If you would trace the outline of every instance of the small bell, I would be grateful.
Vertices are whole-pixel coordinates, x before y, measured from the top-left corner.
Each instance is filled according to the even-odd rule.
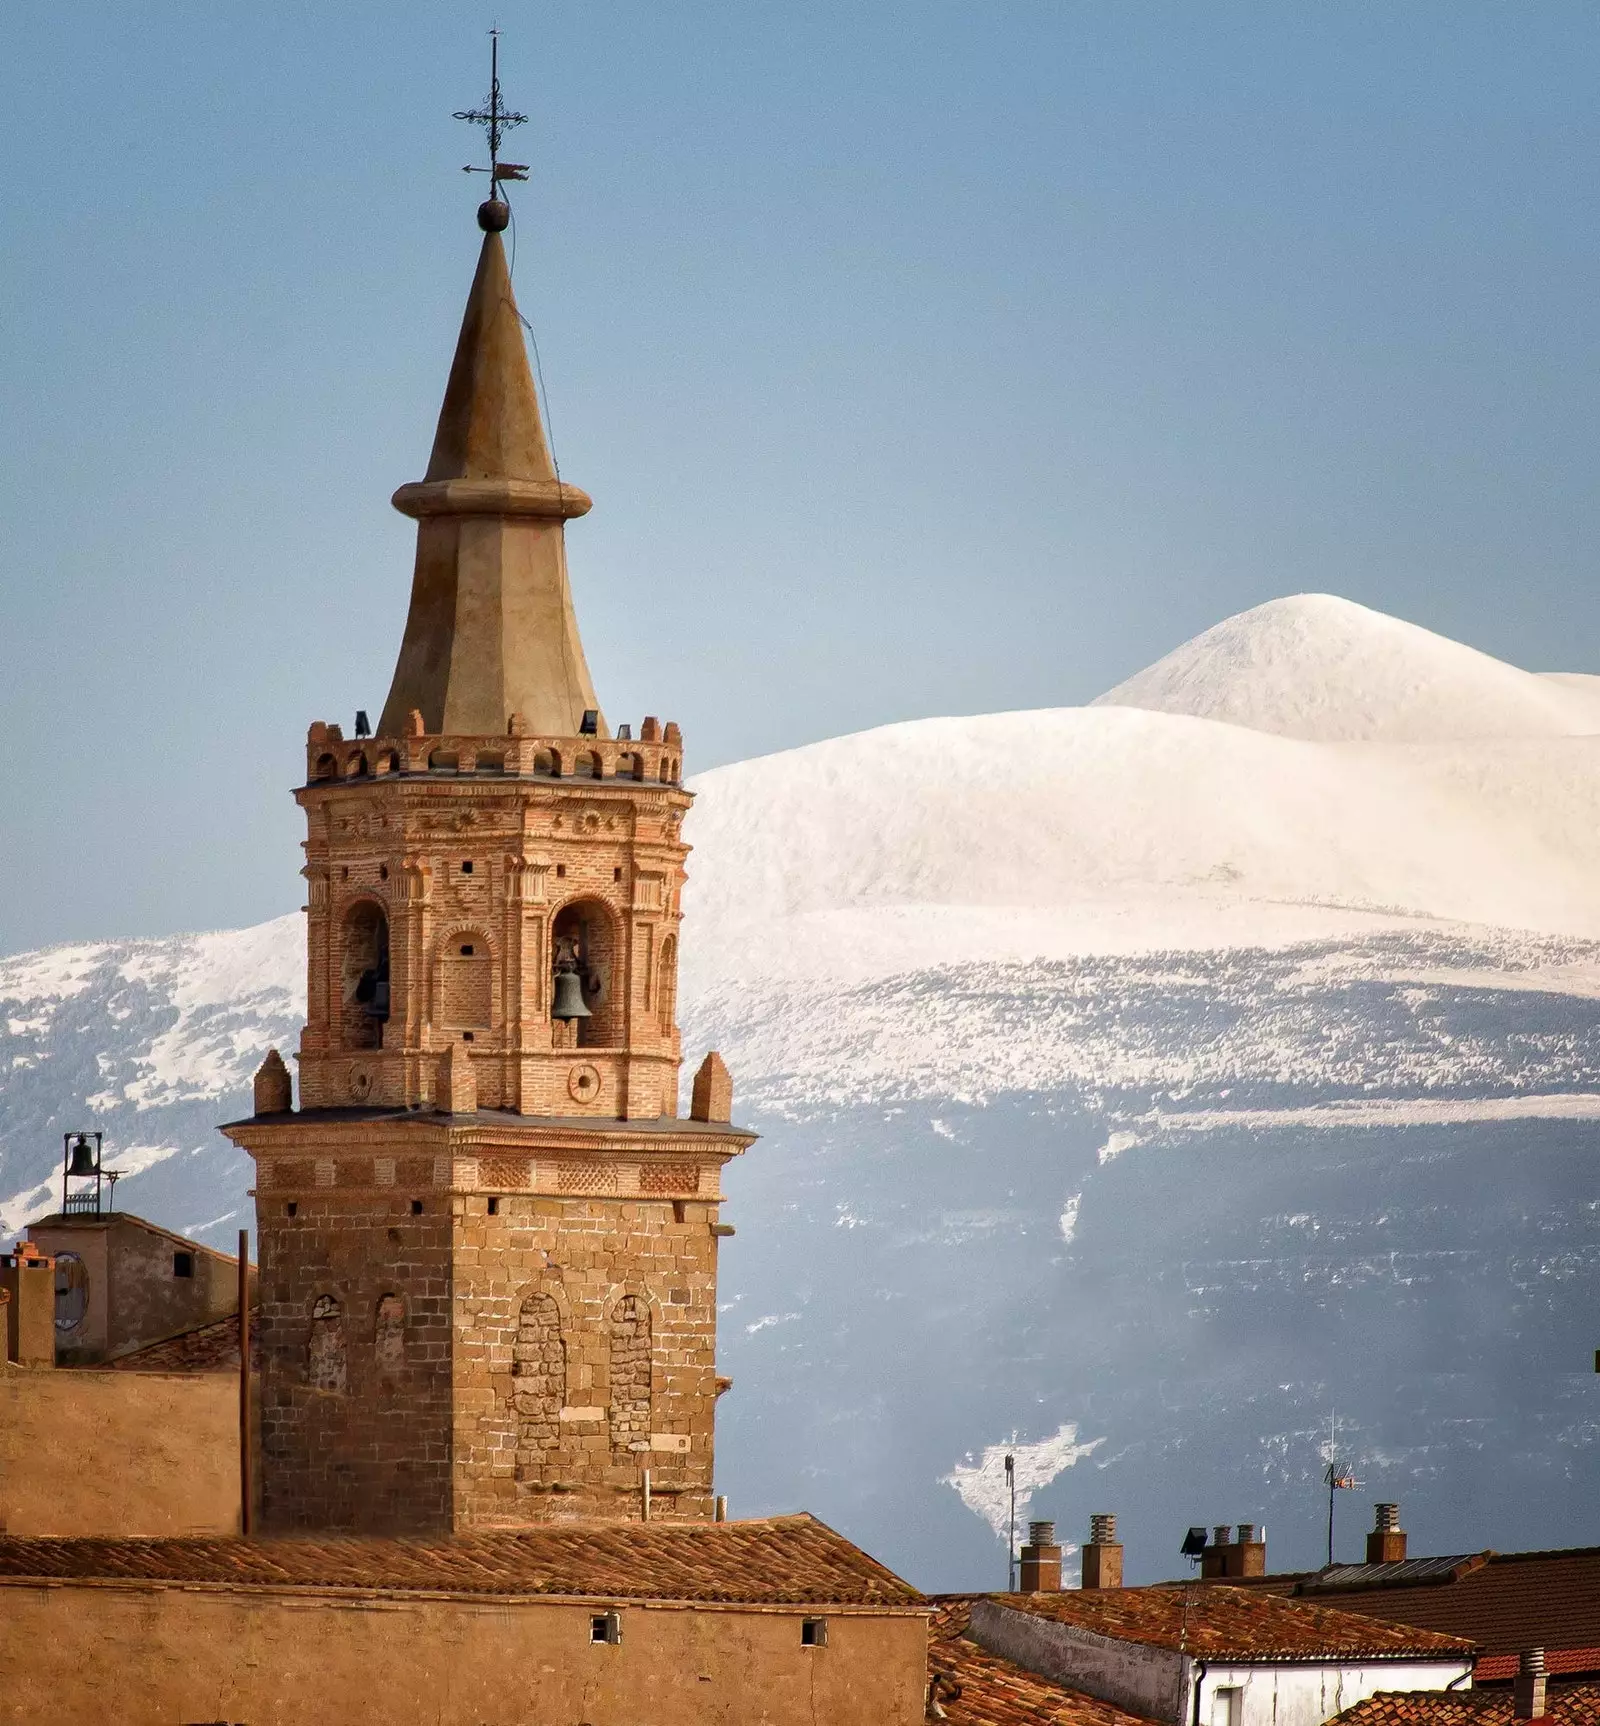
[[[67,1173],[74,1177],[93,1177],[97,1171],[94,1152],[86,1135],[79,1133],[72,1147],[70,1161]]]
[[[556,972],[554,982],[554,999],[551,1012],[552,1019],[568,1021],[590,1018],[592,1014],[584,1002],[582,979],[575,970],[564,969]]]

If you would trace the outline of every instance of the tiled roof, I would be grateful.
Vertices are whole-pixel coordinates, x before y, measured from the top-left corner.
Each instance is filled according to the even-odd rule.
[[[1495,1726],[1513,1720],[1514,1697],[1509,1688],[1489,1691],[1433,1692],[1379,1692],[1335,1716],[1330,1726]],[[1552,1726],[1600,1726],[1600,1684],[1550,1686],[1547,1691],[1545,1720]]]
[[[1546,1673],[1553,1676],[1581,1674],[1586,1675],[1600,1675],[1600,1646],[1580,1648],[1554,1648],[1545,1650]],[[1506,1654],[1480,1656],[1474,1668],[1474,1685],[1512,1680],[1519,1670],[1520,1654]]]
[[[105,1363],[109,1368],[128,1371],[190,1373],[237,1373],[239,1368],[238,1317],[234,1315],[185,1331],[115,1357]],[[260,1371],[258,1309],[252,1309],[251,1339],[252,1351],[252,1370]]]
[[[973,1596],[937,1597],[929,1632],[928,1670],[932,1696],[953,1726],[1149,1726],[1147,1721],[1112,1704],[1057,1685],[983,1649],[966,1636]]]
[[[1474,1640],[1486,1655],[1512,1654],[1537,1645],[1551,1651],[1600,1645],[1600,1547],[1506,1554],[1489,1553],[1457,1575],[1410,1584],[1392,1581],[1360,1589],[1345,1587],[1322,1597],[1319,1576],[1303,1578],[1296,1593],[1303,1600],[1327,1598],[1345,1612],[1454,1633]]]
[[[1459,1638],[1384,1622],[1300,1600],[1287,1600],[1261,1591],[1215,1585],[1156,1587],[1068,1591],[1060,1593],[998,1596],[1001,1604],[1116,1639],[1184,1650],[1202,1659],[1288,1660],[1307,1659],[1466,1658],[1472,1654],[1472,1644]]]
[[[808,1514],[724,1523],[582,1523],[445,1538],[91,1539],[0,1538],[0,1583],[25,1579],[176,1582],[257,1587],[677,1600],[755,1604],[854,1605],[917,1609],[922,1596],[853,1544]]]

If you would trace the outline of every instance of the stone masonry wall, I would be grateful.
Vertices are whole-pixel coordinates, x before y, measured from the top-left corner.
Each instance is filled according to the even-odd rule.
[[[450,1527],[450,1309],[452,1222],[447,1195],[427,1191],[419,1180],[415,1195],[404,1185],[385,1195],[310,1188],[258,1202],[263,1531],[341,1529],[371,1532],[436,1531]]]
[[[716,1277],[715,1207],[702,1202],[500,1196],[489,1215],[490,1194],[459,1197],[454,1278],[454,1497],[457,1527],[588,1517],[638,1518],[644,1469],[650,1471],[654,1515],[710,1515],[712,1508]]]

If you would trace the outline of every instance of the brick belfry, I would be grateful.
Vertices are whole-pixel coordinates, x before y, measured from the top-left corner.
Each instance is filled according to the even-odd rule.
[[[262,1530],[443,1531],[644,1513],[646,1470],[655,1516],[713,1514],[716,1282],[721,1167],[754,1140],[729,1124],[731,1083],[715,1053],[697,1073],[689,1119],[679,1118],[676,985],[686,810],[679,729],[651,719],[613,735],[597,707],[570,598],[563,529],[591,500],[558,477],[545,438],[502,243],[508,208],[495,195],[478,212],[484,237],[425,478],[396,492],[394,505],[419,524],[411,602],[394,679],[374,737],[313,723],[298,801],[306,812],[308,1014],[299,1052],[300,1109],[276,1050],[257,1073],[253,1116],[222,1129],[255,1159],[260,1293]]]

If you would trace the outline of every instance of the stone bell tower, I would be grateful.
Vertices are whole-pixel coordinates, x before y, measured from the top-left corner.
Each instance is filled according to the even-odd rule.
[[[712,1514],[716,1283],[721,1167],[753,1141],[729,1123],[731,1083],[715,1054],[697,1074],[689,1119],[679,1117],[676,985],[684,862],[681,740],[675,724],[608,727],[594,694],[569,593],[563,529],[591,500],[558,478],[546,443],[501,240],[508,209],[496,196],[478,212],[484,237],[425,477],[396,491],[394,505],[419,524],[410,607],[396,671],[375,735],[312,724],[306,754],[308,1016],[299,1051],[300,1109],[276,1051],[257,1074],[254,1115],[223,1130],[254,1157],[260,1264],[263,1529],[451,1530],[579,1517],[638,1518],[648,1496],[658,1517]]]

